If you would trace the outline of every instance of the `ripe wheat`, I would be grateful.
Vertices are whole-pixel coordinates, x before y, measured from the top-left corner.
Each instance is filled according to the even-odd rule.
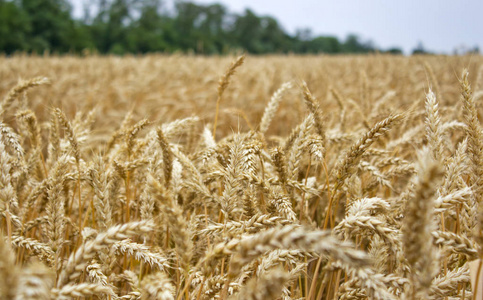
[[[469,262],[483,258],[483,136],[479,118],[482,113],[483,59],[479,57],[394,57],[377,54],[368,56],[297,56],[237,57],[230,66],[230,57],[166,56],[156,55],[140,57],[0,57],[0,231],[0,299],[308,299],[473,299]],[[462,75],[456,78],[452,70],[460,70]]]

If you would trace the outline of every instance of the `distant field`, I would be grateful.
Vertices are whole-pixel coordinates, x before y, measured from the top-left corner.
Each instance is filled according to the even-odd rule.
[[[483,58],[479,56],[281,56],[215,57],[154,55],[138,57],[0,57],[0,222],[0,299],[69,299],[77,297],[100,299],[440,299],[473,299],[468,263],[483,256],[483,133],[479,119],[483,109]]]

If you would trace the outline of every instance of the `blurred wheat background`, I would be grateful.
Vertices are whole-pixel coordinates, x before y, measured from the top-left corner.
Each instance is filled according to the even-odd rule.
[[[363,56],[269,56],[211,57],[175,55],[55,57],[25,56],[0,57],[0,222],[0,296],[4,299],[434,299],[476,299],[470,283],[469,262],[482,257],[483,225],[483,134],[479,119],[483,108],[483,59],[479,56],[395,56],[374,54]]]

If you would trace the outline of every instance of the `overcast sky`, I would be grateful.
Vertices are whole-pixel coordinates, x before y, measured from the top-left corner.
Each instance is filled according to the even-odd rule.
[[[275,17],[289,33],[294,33],[299,28],[311,28],[314,34],[333,35],[343,39],[350,33],[355,33],[366,40],[370,39],[379,47],[385,49],[395,46],[400,46],[407,54],[421,41],[425,49],[439,52],[452,53],[453,49],[462,47],[471,48],[478,45],[483,51],[483,0],[296,0],[221,0],[217,1],[207,0],[195,0],[196,3],[205,4],[217,2],[225,5],[231,12],[242,13],[247,7],[260,15],[269,15]],[[174,0],[165,0],[166,3]],[[83,0],[72,0],[76,2]]]

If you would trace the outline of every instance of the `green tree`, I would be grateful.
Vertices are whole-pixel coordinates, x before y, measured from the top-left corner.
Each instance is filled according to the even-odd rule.
[[[417,45],[412,51],[412,55],[423,54],[431,54],[430,52],[426,50],[422,42],[420,40]]]
[[[201,41],[202,43],[202,38],[200,30],[198,29],[201,23],[205,17],[203,13],[203,7],[199,5],[193,3],[187,2],[176,2],[176,9],[177,15],[174,20],[174,26],[177,31],[177,44],[184,50],[189,50],[196,51],[200,46]]]
[[[251,53],[259,54],[277,52],[286,52],[290,50],[292,46],[290,37],[286,34],[279,24],[277,20],[271,17],[259,17],[252,11],[246,8],[244,15],[238,16],[236,18],[230,35],[234,37],[234,45],[238,47],[242,48]]]
[[[29,50],[28,36],[31,30],[27,15],[16,2],[4,0],[0,0],[0,37],[0,51],[10,54],[16,51],[20,51]]]
[[[211,54],[224,52],[222,51],[226,48],[231,46],[224,25],[226,17],[226,8],[219,4],[212,4],[203,8],[199,18],[199,25],[198,29],[202,43],[201,46],[198,41],[198,51],[204,53]]]
[[[284,31],[279,24],[277,20],[271,17],[262,17],[261,20],[261,32],[260,36],[262,44],[264,47],[264,53],[271,53],[280,52],[287,53],[291,48],[291,42],[288,35]]]
[[[394,48],[391,48],[385,51],[385,53],[397,55],[403,54],[403,53],[402,49],[396,47],[392,47]]]
[[[110,3],[105,0],[100,0],[98,3],[98,13],[89,29],[93,40],[97,49],[102,53],[107,53],[124,54],[127,50],[127,40],[128,30],[127,25],[131,23],[130,4],[127,0],[115,0]]]
[[[64,53],[70,51],[79,53],[86,48],[95,49],[101,53],[112,53],[116,54],[135,53],[189,51],[206,54],[226,53],[237,48],[255,54],[294,52],[299,53],[368,53],[376,49],[371,42],[361,41],[358,36],[350,34],[342,44],[336,37],[324,36],[314,36],[310,30],[300,30],[294,35],[289,35],[275,18],[268,16],[259,16],[249,9],[240,15],[229,13],[225,7],[219,4],[201,5],[187,1],[175,0],[175,11],[163,11],[162,0],[91,0],[86,4],[84,17],[78,20],[72,17],[69,0],[0,0],[0,51],[7,53],[18,51],[27,51],[42,52],[46,50],[59,53]],[[398,53],[397,49],[391,49],[390,53]]]
[[[349,34],[342,46],[342,52],[347,53],[366,53],[375,51],[375,47],[373,46],[371,42],[361,42],[359,37],[357,35],[351,34]]]
[[[21,7],[28,17],[27,23],[30,28],[28,37],[29,41],[29,50],[40,52],[47,50],[65,52],[72,50],[78,50],[89,44],[85,38],[81,39],[83,33],[78,31],[77,27],[70,15],[70,4],[64,0],[20,0]]]
[[[235,46],[242,48],[251,53],[263,53],[263,46],[261,42],[261,21],[259,17],[254,14],[250,9],[246,9],[244,15],[236,17],[231,34],[235,41]]]
[[[130,25],[128,32],[127,43],[127,50],[130,52],[139,52],[143,53],[159,51],[166,51],[169,47],[164,40],[163,36],[164,32],[164,23],[163,25],[164,18],[159,13],[161,2],[158,0],[154,0],[150,1],[145,1],[140,9],[141,13],[140,17]]]
[[[315,38],[308,42],[308,52],[313,53],[328,53],[332,54],[339,53],[341,50],[341,46],[338,39],[334,37],[328,37],[320,36]]]

